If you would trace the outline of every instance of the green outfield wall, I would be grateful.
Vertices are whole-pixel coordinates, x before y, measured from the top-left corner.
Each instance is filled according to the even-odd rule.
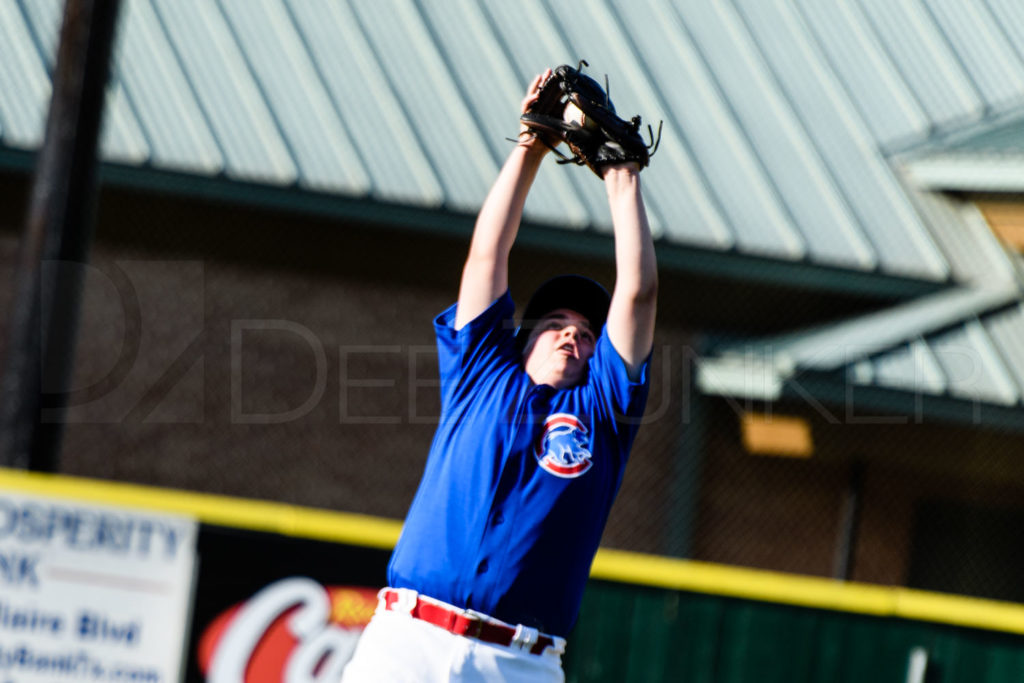
[[[565,661],[568,682],[614,681],[736,683],[1001,683],[1024,680],[1024,639],[1020,635],[981,628],[970,628],[893,616],[882,617],[828,608],[799,607],[783,603],[596,580],[587,589],[581,619],[572,637]]]

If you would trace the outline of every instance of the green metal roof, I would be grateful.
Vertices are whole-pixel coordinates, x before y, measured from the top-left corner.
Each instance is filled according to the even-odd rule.
[[[729,0],[720,2],[591,0],[585,10],[552,0],[124,0],[102,150],[108,165],[202,179],[221,179],[380,207],[383,216],[396,207],[472,215],[480,205],[516,131],[515,114],[526,82],[544,67],[588,58],[597,77],[607,74],[615,101],[623,112],[666,123],[662,146],[644,177],[648,207],[658,239],[669,247],[930,283],[969,282],[1007,268],[990,238],[975,233],[948,199],[920,192],[891,160],[906,151],[966,127],[983,127],[1024,110],[1024,61],[1018,49],[1024,6],[1000,0],[981,2],[860,0],[856,2]],[[0,9],[0,157],[38,148],[41,139],[61,0],[2,0]],[[525,214],[529,223],[607,235],[609,224],[602,188],[586,170],[550,165],[544,167]]]
[[[104,181],[407,225],[414,229],[466,231],[509,149],[524,85],[544,67],[588,58],[593,75],[607,75],[619,111],[665,125],[662,146],[644,176],[646,201],[665,267],[817,288],[909,297],[952,285],[958,289],[870,318],[851,321],[826,332],[768,341],[764,347],[791,351],[809,343],[816,353],[849,339],[850,330],[877,329],[892,343],[827,371],[796,355],[793,368],[866,387],[1018,407],[1021,360],[1003,337],[1022,332],[1014,297],[1019,265],[1003,250],[974,206],[932,188],[1024,192],[1024,52],[1024,4],[1007,0],[855,0],[715,0],[589,0],[585,8],[550,0],[124,0],[102,143]],[[27,168],[41,141],[61,10],[61,0],[0,0],[0,166]],[[546,164],[527,205],[524,240],[608,251],[609,218],[602,186],[588,170]],[[922,312],[963,300],[973,302],[940,333]],[[968,349],[984,375],[963,377],[944,351],[951,345]],[[1008,292],[998,313],[990,308],[992,291]],[[774,376],[785,390],[790,372],[773,367]],[[727,348],[709,366],[728,364]]]
[[[1016,118],[995,127],[984,127],[980,130],[971,129],[932,144],[908,154],[901,163],[907,175],[920,187],[936,190],[950,190],[1001,193],[1024,193],[1024,120]]]
[[[909,415],[977,422],[981,409],[993,422],[1024,431],[1024,293],[1018,285],[1010,283],[1003,286],[954,289],[876,313],[792,334],[718,345],[700,362],[699,387],[708,394],[772,401],[812,397],[852,409],[873,408]]]

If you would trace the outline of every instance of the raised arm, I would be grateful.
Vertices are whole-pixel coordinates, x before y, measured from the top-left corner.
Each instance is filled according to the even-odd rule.
[[[548,147],[522,128],[520,140],[507,159],[489,192],[478,215],[467,259],[463,268],[454,327],[459,329],[483,312],[508,289],[508,257],[517,234],[527,196]],[[522,103],[523,112],[536,98],[538,87],[550,74],[550,69],[533,80]]]
[[[604,172],[604,180],[614,229],[616,278],[606,325],[610,341],[625,362],[632,378],[637,380],[640,367],[652,350],[656,308],[658,283],[655,252],[641,192],[639,169],[635,163],[609,166]]]

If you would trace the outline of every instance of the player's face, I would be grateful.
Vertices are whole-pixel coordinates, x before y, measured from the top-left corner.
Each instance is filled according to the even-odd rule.
[[[546,384],[559,389],[575,385],[584,379],[589,358],[594,354],[596,336],[585,317],[570,309],[558,309],[543,316],[529,336],[524,352],[524,364],[527,373],[536,384]]]

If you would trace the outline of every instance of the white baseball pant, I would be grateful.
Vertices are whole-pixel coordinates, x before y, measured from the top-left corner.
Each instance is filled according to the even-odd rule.
[[[564,683],[560,649],[550,646],[544,653],[537,655],[516,648],[490,644],[451,633],[429,623],[399,612],[378,611],[364,631],[342,677],[342,683],[554,683]]]

